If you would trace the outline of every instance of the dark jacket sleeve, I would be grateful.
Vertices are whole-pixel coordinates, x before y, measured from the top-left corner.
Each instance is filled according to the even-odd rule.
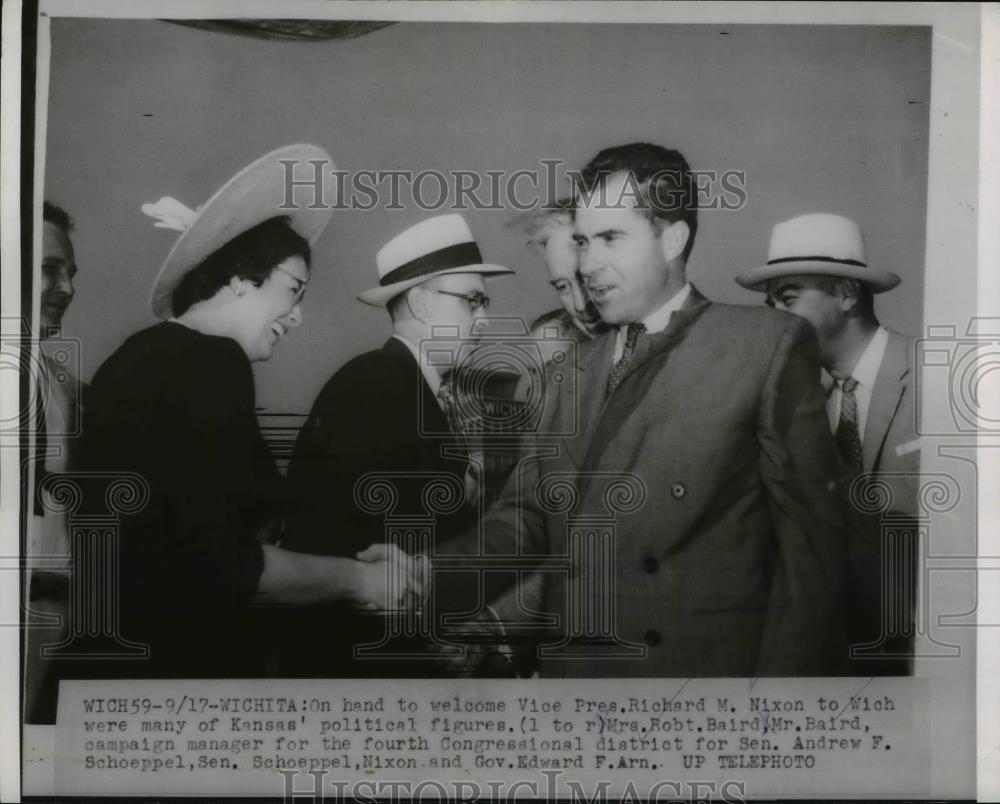
[[[792,318],[779,340],[763,389],[758,430],[760,449],[760,475],[765,486],[777,547],[777,557],[758,663],[759,676],[837,675],[846,656],[846,640],[844,636],[844,587],[846,564],[846,507],[838,477],[835,448],[828,425],[820,382],[818,343],[807,322]]]

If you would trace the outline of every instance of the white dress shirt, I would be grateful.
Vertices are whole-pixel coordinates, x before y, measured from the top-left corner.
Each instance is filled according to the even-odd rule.
[[[43,399],[46,436],[46,451],[43,469],[47,472],[62,473],[71,468],[68,464],[73,447],[74,436],[79,427],[79,382],[73,373],[55,361],[48,353],[52,347],[43,341],[40,348],[38,384],[33,391]],[[49,492],[36,490],[43,500],[43,514],[33,514],[27,537],[27,555],[34,557],[45,557],[45,563],[38,569],[47,570],[68,569],[70,564],[70,541],[67,514],[55,513],[60,507],[52,498]],[[27,507],[34,513],[34,504]]]
[[[682,289],[675,294],[662,306],[649,314],[641,320],[645,327],[648,334],[658,333],[666,329],[673,313],[681,308],[690,294],[691,288],[690,283],[685,283]],[[616,336],[616,342],[613,363],[617,363],[623,354],[627,329],[627,325],[623,325],[618,328]]]
[[[859,438],[864,441],[865,428],[875,382],[883,359],[888,339],[888,331],[880,326],[876,331],[850,374],[858,383],[854,393],[857,404]],[[835,385],[827,400],[827,411],[832,432],[836,432],[840,417],[842,396],[842,380],[835,380]]]

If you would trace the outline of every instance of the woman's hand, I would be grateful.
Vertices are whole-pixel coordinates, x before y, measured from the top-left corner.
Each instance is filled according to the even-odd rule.
[[[392,545],[374,544],[358,555],[358,560],[347,558],[296,553],[271,545],[262,545],[264,564],[255,598],[256,603],[310,605],[345,601],[365,610],[395,610],[418,607],[425,598],[429,583],[429,563],[423,556],[411,557]]]
[[[394,545],[376,542],[357,554],[358,564],[358,583],[352,599],[356,607],[367,611],[408,609],[419,607],[428,596],[430,583],[430,567],[428,559],[424,555],[410,556]]]

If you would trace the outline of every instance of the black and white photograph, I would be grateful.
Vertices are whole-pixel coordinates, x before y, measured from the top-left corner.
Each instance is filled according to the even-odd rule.
[[[3,783],[23,797],[183,796],[622,799],[885,798],[977,800],[995,769],[980,700],[991,615],[977,604],[988,591],[994,385],[1000,321],[987,304],[989,169],[986,42],[1000,22],[977,4],[828,5],[581,3],[98,3],[20,3],[20,113],[4,110],[4,548],[11,561],[4,707],[20,752]]]

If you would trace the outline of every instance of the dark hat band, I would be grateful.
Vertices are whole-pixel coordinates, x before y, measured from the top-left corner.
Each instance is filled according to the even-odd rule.
[[[823,256],[796,256],[769,260],[766,264],[769,266],[792,262],[798,262],[815,261],[859,267],[868,267],[866,263],[857,260],[849,259],[840,259]]]
[[[444,270],[482,264],[482,255],[475,242],[465,242],[431,252],[401,265],[384,275],[378,282],[381,287],[409,280]]]

